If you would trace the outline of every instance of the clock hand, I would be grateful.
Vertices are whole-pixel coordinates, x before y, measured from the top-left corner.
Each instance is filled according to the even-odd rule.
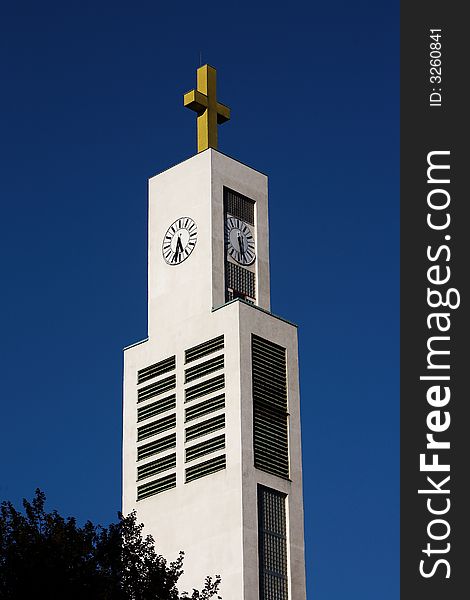
[[[245,252],[244,247],[244,242],[243,238],[240,233],[239,231],[237,235],[238,237],[238,239],[240,250],[241,255],[244,256]]]
[[[177,259],[180,252],[183,252],[183,248],[180,235],[179,237],[178,235],[175,252],[175,260]]]

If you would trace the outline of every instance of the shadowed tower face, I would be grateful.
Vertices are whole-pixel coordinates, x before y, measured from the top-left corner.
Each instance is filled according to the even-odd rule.
[[[147,531],[155,537],[158,551],[171,560],[182,550],[186,551],[185,572],[180,582],[185,590],[201,586],[206,575],[221,574],[223,600],[305,600],[305,581],[297,327],[270,313],[267,176],[217,151],[217,125],[230,117],[229,110],[216,101],[215,70],[207,65],[198,69],[198,87],[184,96],[184,104],[197,112],[198,154],[149,180],[148,339],[124,349],[123,481],[123,513],[136,510]]]

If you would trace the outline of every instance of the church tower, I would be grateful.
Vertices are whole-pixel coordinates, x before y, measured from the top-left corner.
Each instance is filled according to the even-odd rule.
[[[155,538],[158,552],[172,561],[182,549],[185,553],[184,574],[179,582],[183,590],[202,586],[205,575],[222,575],[221,594],[224,600],[305,600],[305,576],[297,326],[270,313],[268,209],[267,176],[217,151],[217,126],[230,118],[230,110],[216,100],[216,69],[206,65],[197,70],[197,88],[184,96],[184,104],[197,112],[198,154],[149,179],[148,284],[148,338],[124,349],[123,458],[123,513],[136,509],[138,519]]]

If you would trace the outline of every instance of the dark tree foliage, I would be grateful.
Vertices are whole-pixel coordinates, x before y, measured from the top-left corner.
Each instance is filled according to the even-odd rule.
[[[177,582],[183,571],[183,553],[173,562],[169,563],[155,552],[152,536],[142,537],[143,525],[137,524],[135,512],[125,517],[119,514],[119,521],[106,527],[96,526],[89,521],[81,528],[72,517],[65,519],[55,511],[49,513],[45,512],[45,494],[37,489],[33,502],[23,501],[24,512],[18,512],[10,502],[2,502],[0,509],[0,600],[40,599],[83,600],[179,600],[185,598],[195,600],[217,599],[220,579],[207,577],[203,590],[193,590],[192,595],[178,593]]]

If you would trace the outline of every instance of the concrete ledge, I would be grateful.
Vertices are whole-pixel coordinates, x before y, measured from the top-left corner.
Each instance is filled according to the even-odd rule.
[[[127,351],[126,350],[144,343],[148,341],[149,339],[148,337],[144,339],[131,344],[123,348],[123,351]]]
[[[220,310],[227,306],[236,302],[239,302],[251,308],[261,312],[270,316],[276,319],[284,322],[294,327],[298,328],[298,325],[286,319],[273,314],[273,313],[251,303],[244,300],[240,298],[236,298],[219,306],[213,308],[212,311],[213,312]]]

